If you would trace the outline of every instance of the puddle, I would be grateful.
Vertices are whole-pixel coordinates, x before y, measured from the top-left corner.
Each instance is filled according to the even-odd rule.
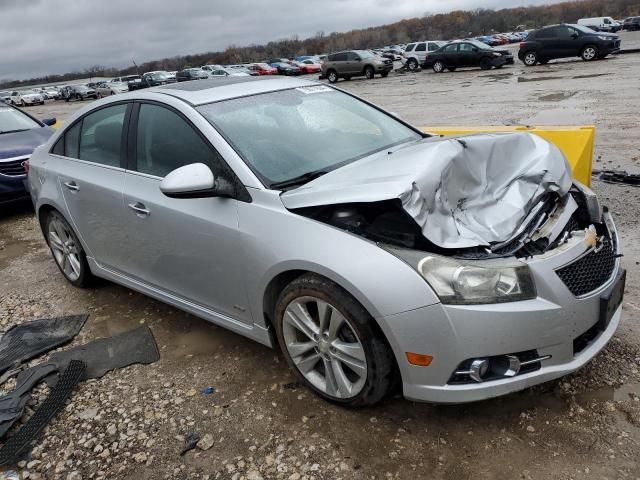
[[[499,74],[493,74],[483,75],[482,78],[486,78],[490,79],[494,81],[498,81],[500,80],[507,79],[513,76],[513,74],[511,73],[501,73]]]
[[[583,79],[594,78],[599,77],[612,75],[612,73],[601,73],[597,74],[593,74],[583,75],[573,76],[572,79]]]
[[[576,92],[556,92],[558,93],[553,93],[545,95],[538,97],[539,101],[558,102],[571,98],[578,93]]]
[[[640,397],[640,382],[626,384],[616,388],[612,387],[608,387],[580,394],[576,396],[576,400],[588,402],[596,400],[599,401],[628,401],[633,399],[633,397]]]
[[[518,83],[533,82],[552,80],[559,79],[563,79],[564,77],[553,76],[543,77],[535,77],[529,78],[520,76],[519,78],[518,76]]]
[[[31,241],[15,239],[11,239],[11,240],[0,245],[0,270],[2,270],[9,266],[14,260],[23,257],[28,252],[34,252],[42,247],[42,243],[38,241]]]

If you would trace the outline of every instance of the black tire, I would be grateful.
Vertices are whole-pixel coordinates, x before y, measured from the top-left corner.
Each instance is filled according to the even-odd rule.
[[[436,60],[433,64],[432,68],[435,73],[443,73],[446,67],[445,66],[443,62],[439,60]]]
[[[390,72],[385,72],[387,71],[381,73],[381,77],[384,78],[388,77],[389,73]]]
[[[366,79],[373,79],[375,75],[375,72],[373,68],[374,67],[368,66],[364,68],[364,74]]]
[[[338,75],[336,71],[332,69],[327,72],[327,78],[330,83],[336,83],[338,80]]]
[[[480,68],[483,70],[490,70],[492,67],[491,61],[487,58],[482,58],[480,62]]]
[[[79,288],[85,288],[89,286],[94,279],[87,262],[86,255],[75,233],[69,224],[59,212],[55,211],[50,211],[45,220],[45,236],[55,262],[58,268],[68,282]],[[66,273],[56,258],[52,245],[51,230],[51,226],[53,222],[58,222],[64,226],[71,242],[70,246],[75,249],[79,263],[79,273],[78,278],[73,279]]]
[[[529,51],[524,53],[523,59],[523,63],[528,67],[532,67],[536,65],[539,61],[538,55],[537,52],[533,51]]]
[[[594,45],[586,45],[582,50],[580,55],[583,61],[592,61],[597,59],[599,55],[598,48]]]
[[[411,59],[407,60],[407,69],[410,71],[417,71],[419,66],[417,60],[413,58],[409,58]]]
[[[276,334],[285,359],[291,368],[307,386],[321,397],[338,404],[351,407],[361,407],[375,404],[385,398],[393,386],[396,368],[393,353],[375,321],[363,307],[347,292],[331,281],[318,275],[309,273],[295,279],[280,294],[275,308],[274,319]],[[364,385],[355,396],[347,398],[339,398],[332,396],[317,388],[306,379],[299,371],[288,352],[283,334],[283,321],[287,305],[298,298],[310,296],[322,300],[330,304],[342,314],[362,345],[365,354],[367,373]]]

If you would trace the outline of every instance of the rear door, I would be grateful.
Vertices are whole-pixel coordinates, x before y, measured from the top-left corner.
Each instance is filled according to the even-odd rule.
[[[554,36],[556,40],[556,49],[558,57],[568,57],[580,55],[581,49],[581,43],[578,31],[569,26],[563,25],[554,28]]]
[[[450,44],[443,48],[442,53],[442,57],[440,58],[446,66],[450,67],[454,67],[454,68],[459,66],[458,49],[458,44]]]
[[[426,58],[427,49],[427,45],[426,42],[421,42],[416,44],[415,48],[414,53],[420,64],[423,64]]]
[[[361,73],[362,69],[361,60],[360,56],[354,52],[346,52],[346,60],[344,69],[344,73],[353,75]]]
[[[136,103],[131,127],[132,131],[129,146],[130,157],[133,161],[125,175],[124,198],[127,228],[130,233],[126,243],[130,255],[126,272],[139,281],[169,294],[247,323],[251,323],[243,276],[243,256],[238,228],[237,200],[229,198],[169,198],[160,191],[161,179],[175,169],[188,164],[201,162],[209,166],[216,177],[222,177],[234,181],[233,174],[220,155],[183,115],[167,106],[154,103]]]
[[[89,255],[100,265],[114,270],[123,271],[126,264],[126,256],[123,247],[126,238],[124,209],[122,190],[124,182],[124,141],[126,137],[126,129],[131,107],[131,103],[117,103],[95,110],[76,122],[56,144],[52,153],[63,157],[67,160],[58,174],[58,181],[75,230],[87,248]]]

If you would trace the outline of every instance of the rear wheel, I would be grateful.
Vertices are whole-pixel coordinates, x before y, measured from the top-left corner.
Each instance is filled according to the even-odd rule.
[[[373,79],[375,73],[373,67],[369,66],[367,66],[366,68],[365,66],[364,74],[367,79]]]
[[[538,62],[538,56],[536,52],[534,51],[528,51],[524,56],[523,63],[524,61],[525,66],[531,67],[536,65]]]
[[[598,56],[598,48],[592,45],[588,45],[583,48],[583,49],[581,53],[581,58],[585,61],[591,61],[595,60]]]
[[[393,383],[395,365],[392,352],[373,319],[356,300],[333,282],[314,274],[308,274],[300,277],[287,286],[279,296],[275,314],[276,331],[281,348],[288,363],[311,389],[327,400],[354,407],[370,405],[379,401],[388,393]]]
[[[435,61],[432,68],[435,73],[441,73],[445,70],[445,66],[442,61],[438,60],[436,61]]]
[[[336,71],[335,70],[331,70],[327,73],[327,77],[330,83],[336,83],[338,80],[338,76]]]
[[[407,61],[407,69],[411,71],[416,71],[418,68],[418,63],[416,59],[412,58]]]
[[[73,285],[77,287],[87,287],[93,277],[91,273],[82,247],[77,237],[68,223],[59,213],[53,211],[48,214],[46,221],[46,239],[58,268],[67,280]]]

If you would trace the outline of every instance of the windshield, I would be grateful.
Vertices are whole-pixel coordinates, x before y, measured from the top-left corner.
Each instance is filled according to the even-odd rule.
[[[8,107],[0,107],[0,134],[30,129],[39,128],[41,127],[41,125],[25,114],[16,109]]]
[[[21,95],[33,95],[38,94],[33,90],[25,90],[21,92]]]
[[[151,75],[152,79],[158,81],[166,81],[168,78],[167,74],[166,74],[163,72],[159,72]]]
[[[421,139],[421,135],[390,116],[355,98],[326,86],[319,85],[274,92],[217,102],[199,107],[198,111],[221,132],[238,153],[268,187],[312,172],[329,171],[368,155],[392,146]]]
[[[593,29],[580,25],[571,25],[571,27],[575,29],[584,33],[596,33]]]
[[[358,55],[363,59],[375,57],[375,56],[372,52],[368,51],[357,51]]]
[[[477,47],[477,48],[485,50],[493,50],[493,48],[486,44],[482,42],[475,40],[468,42],[470,43]]]

